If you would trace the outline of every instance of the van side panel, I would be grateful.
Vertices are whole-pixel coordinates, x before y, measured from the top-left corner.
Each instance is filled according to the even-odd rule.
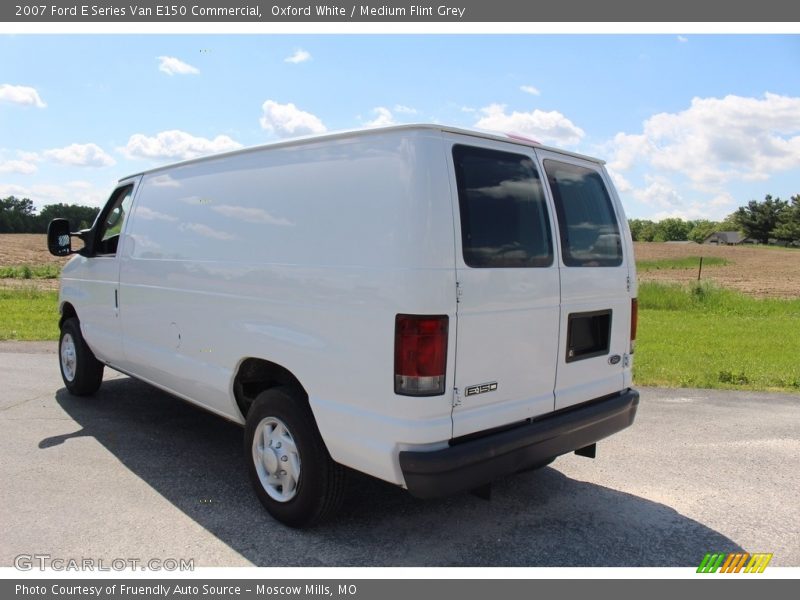
[[[292,372],[307,390],[319,428],[334,460],[389,481],[403,483],[396,456],[406,446],[444,443],[451,437],[451,395],[415,398],[393,394],[394,326],[396,313],[446,314],[454,324],[456,299],[453,228],[447,173],[439,132],[405,130],[268,149],[177,166],[144,175],[122,251],[120,294],[125,360],[132,374],[151,381],[241,422],[231,387],[237,366],[251,356],[275,362]],[[454,331],[449,338],[446,391],[453,388]]]

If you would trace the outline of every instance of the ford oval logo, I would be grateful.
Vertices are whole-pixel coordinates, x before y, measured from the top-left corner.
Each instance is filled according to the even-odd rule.
[[[614,365],[618,364],[621,360],[621,356],[619,355],[612,355],[608,360],[609,365]]]

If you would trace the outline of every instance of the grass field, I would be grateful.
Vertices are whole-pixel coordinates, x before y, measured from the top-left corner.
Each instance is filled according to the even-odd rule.
[[[633,376],[637,385],[652,386],[800,391],[800,299],[758,299],[710,285],[690,286],[646,282],[639,285],[640,320]]]
[[[636,384],[676,387],[723,388],[800,391],[800,250],[745,247],[712,247],[684,244],[636,243],[636,252],[640,283],[640,321],[634,372]],[[57,340],[57,274],[65,261],[48,255],[43,235],[0,234],[0,340]],[[696,283],[700,255],[704,256],[702,286]]]
[[[57,292],[30,288],[0,288],[0,340],[54,340],[58,338],[58,325]]]
[[[648,260],[637,260],[637,269],[638,273],[644,273],[659,270],[691,270],[697,273],[700,266],[701,256],[684,256],[686,257],[667,258]],[[728,261],[725,258],[709,256],[710,257],[702,257],[702,264],[703,268],[728,265]]]

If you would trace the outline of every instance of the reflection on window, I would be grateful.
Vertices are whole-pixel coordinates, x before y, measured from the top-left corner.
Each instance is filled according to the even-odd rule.
[[[542,186],[534,163],[527,156],[479,148],[457,145],[453,150],[461,219],[462,241],[464,262],[471,267],[544,267],[553,263],[551,235]]]
[[[132,199],[132,185],[117,191],[112,198],[112,205],[110,210],[105,215],[97,233],[97,253],[106,255],[109,254],[116,254],[120,234],[126,217],[129,212]]]
[[[599,173],[591,169],[551,160],[545,160],[544,165],[549,184],[553,194],[558,220],[564,264],[568,266],[619,266],[622,262],[621,238],[618,225],[608,192]]]

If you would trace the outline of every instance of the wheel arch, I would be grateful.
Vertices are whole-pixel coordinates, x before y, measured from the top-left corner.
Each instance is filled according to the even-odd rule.
[[[79,320],[76,309],[74,307],[70,302],[63,302],[60,308],[59,328],[63,325],[64,321],[70,318],[75,318]]]
[[[262,392],[271,388],[281,386],[291,388],[303,402],[308,403],[308,392],[297,377],[287,368],[277,363],[259,357],[246,357],[239,361],[233,381],[233,391],[235,400],[243,420],[246,420],[250,407],[257,396]]]

